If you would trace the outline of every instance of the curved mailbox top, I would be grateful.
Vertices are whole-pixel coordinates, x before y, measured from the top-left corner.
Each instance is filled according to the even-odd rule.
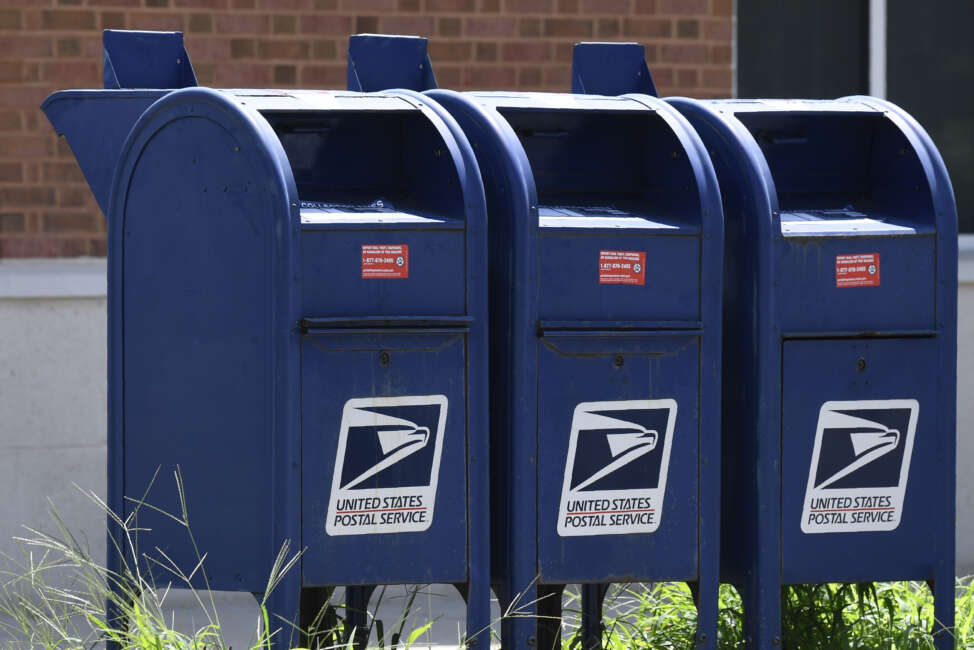
[[[821,332],[933,331],[944,319],[943,307],[952,301],[950,287],[955,280],[957,216],[952,191],[942,159],[926,132],[902,109],[886,101],[868,97],[848,97],[835,100],[697,100],[673,97],[667,100],[689,119],[711,151],[722,189],[729,236],[748,231],[746,247],[754,252],[754,262],[742,261],[756,275],[759,286],[774,286],[779,298],[760,302],[771,309],[782,332],[794,335]]]

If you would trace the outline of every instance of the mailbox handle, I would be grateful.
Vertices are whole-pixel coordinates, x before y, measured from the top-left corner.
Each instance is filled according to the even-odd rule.
[[[455,331],[469,328],[472,324],[474,319],[468,316],[363,316],[359,317],[339,317],[305,318],[300,321],[300,328],[303,332],[316,331],[329,331],[375,329],[387,330],[392,329],[399,331],[404,329],[419,330],[439,329]]]

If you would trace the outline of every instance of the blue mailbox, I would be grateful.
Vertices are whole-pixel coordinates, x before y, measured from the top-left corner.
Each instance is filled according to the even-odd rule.
[[[832,101],[728,100],[698,101],[676,97],[667,101],[687,117],[708,147],[719,179],[726,218],[724,317],[722,577],[740,587],[746,607],[746,633],[755,648],[770,649],[781,645],[781,584],[925,579],[935,596],[935,632],[938,649],[952,648],[954,569],[957,276],[957,216],[951,185],[940,154],[922,127],[901,108],[874,97],[850,97]],[[576,77],[584,80],[603,51],[617,46],[587,43],[577,49]],[[620,83],[615,92],[628,92],[632,84]]]
[[[492,566],[502,608],[517,612],[502,623],[504,648],[552,648],[560,641],[561,592],[566,583],[583,583],[585,648],[600,644],[601,606],[607,583],[670,580],[693,583],[700,613],[695,644],[716,648],[718,544],[720,317],[722,218],[716,179],[706,151],[688,123],[669,105],[645,94],[618,98],[511,92],[465,93],[431,89],[426,93],[452,113],[472,143],[484,180],[489,217],[493,511]],[[350,45],[349,79],[354,88],[365,90],[406,85],[418,89],[435,87],[435,81],[415,72],[429,66],[424,39],[357,35]],[[405,73],[399,76],[383,65],[393,55]]]
[[[280,648],[294,635],[289,623],[307,625],[331,585],[351,585],[347,627],[363,625],[369,590],[379,583],[453,583],[468,597],[468,637],[472,645],[489,634],[486,206],[476,158],[456,122],[432,100],[418,94],[196,89],[180,34],[107,32],[105,81],[118,89],[55,92],[42,106],[55,129],[66,136],[106,217],[109,235],[109,505],[122,517],[130,514],[158,468],[182,470],[195,549],[182,526],[150,509],[140,514],[139,548],[158,548],[187,571],[205,554],[205,582],[209,588],[263,593],[275,558],[285,542],[306,551],[268,600]],[[155,489],[147,501],[178,516],[181,507],[174,490]],[[112,567],[128,559],[112,553]]]

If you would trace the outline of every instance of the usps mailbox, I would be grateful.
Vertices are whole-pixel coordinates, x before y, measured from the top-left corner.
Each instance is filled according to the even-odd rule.
[[[601,605],[607,582],[674,580],[692,582],[698,595],[699,620],[696,644],[716,648],[720,293],[722,218],[715,177],[706,152],[686,121],[667,104],[646,95],[617,98],[507,92],[462,94],[430,89],[427,93],[452,114],[473,144],[484,180],[489,214],[492,372],[493,569],[502,608],[518,612],[502,622],[505,648],[552,648],[560,642],[561,591],[566,583],[584,583],[586,648],[600,644]],[[355,89],[409,86],[435,89],[435,79],[415,73],[430,68],[424,39],[357,36],[350,43],[349,80]],[[392,54],[405,73],[397,76],[382,64]]]
[[[55,92],[42,106],[57,131],[66,136],[109,223],[110,383],[109,504],[120,516],[130,513],[159,466],[165,474],[182,468],[191,525],[211,589],[263,592],[275,556],[285,541],[306,553],[269,598],[277,642],[286,648],[293,629],[280,620],[308,624],[331,585],[350,585],[350,607],[365,608],[371,586],[388,583],[454,583],[468,598],[468,633],[475,644],[489,626],[487,450],[486,253],[484,195],[475,157],[455,121],[425,96],[403,93],[372,95],[344,92],[184,89],[188,63],[180,34],[106,33],[106,76],[118,89]],[[198,561],[184,529],[154,511],[142,511],[140,549],[160,548],[187,571]],[[180,513],[175,491],[156,487],[148,499],[154,506]],[[173,75],[156,80],[147,75],[168,65]],[[364,612],[352,611],[348,625],[364,625]]]
[[[952,648],[954,565],[957,270],[957,216],[951,185],[940,154],[921,126],[900,107],[872,97],[849,97],[834,101],[713,100],[668,99],[695,127],[711,155],[720,183],[727,224],[724,285],[724,319],[722,577],[740,586],[746,607],[746,634],[755,648],[781,646],[781,584],[923,579],[933,586],[937,647]],[[577,92],[596,80],[599,66],[610,60],[616,68],[614,93],[629,92],[637,83],[634,45],[588,43],[576,45],[573,80]]]

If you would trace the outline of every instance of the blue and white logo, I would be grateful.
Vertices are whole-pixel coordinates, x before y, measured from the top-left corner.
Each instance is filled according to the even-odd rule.
[[[578,404],[574,410],[557,527],[560,536],[579,536],[654,532],[659,526],[677,407],[676,401],[671,399],[588,402]]]
[[[809,533],[887,531],[895,529],[900,521],[908,476],[919,406],[915,399],[896,400],[836,401],[826,402],[820,409],[801,522],[802,532]]]
[[[350,399],[344,405],[325,531],[330,535],[374,534],[427,531],[432,521],[448,403],[445,395]]]

